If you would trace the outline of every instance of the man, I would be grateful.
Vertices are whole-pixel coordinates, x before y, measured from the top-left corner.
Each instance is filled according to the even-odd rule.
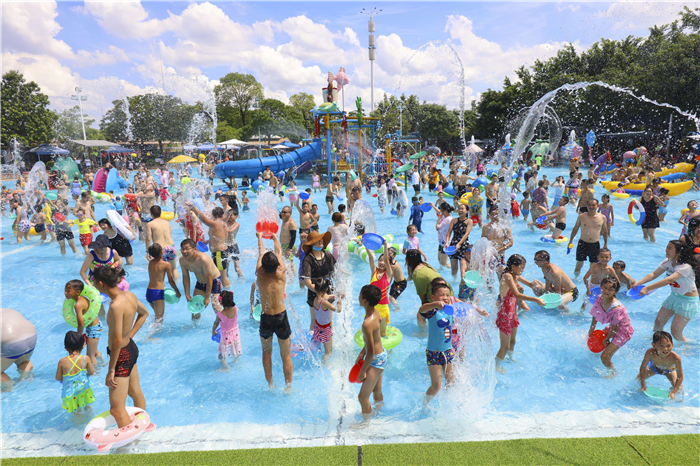
[[[223,219],[224,211],[221,207],[215,207],[212,211],[212,219],[199,211],[192,203],[188,202],[184,204],[193,211],[201,222],[208,226],[209,248],[211,252],[211,256],[216,266],[221,273],[221,278],[224,288],[230,288],[230,283],[228,276],[228,264],[229,258],[227,241],[228,237],[228,229],[226,224]]]
[[[497,184],[498,177],[495,173],[491,176],[491,180],[486,186],[484,192],[486,199],[486,203],[487,211],[493,205],[497,204],[498,200],[499,185]]]
[[[292,211],[291,207],[285,206],[280,213],[280,217],[282,221],[280,236],[280,241],[283,253],[283,254],[287,259],[292,260],[292,251],[296,242],[297,230],[297,225],[292,216]]]
[[[339,177],[335,176],[332,182],[328,184],[325,199],[328,209],[328,214],[331,215],[333,214],[334,204],[334,196],[338,196],[339,193],[340,181]]]
[[[220,273],[210,256],[205,253],[196,250],[196,243],[190,239],[186,239],[181,242],[181,250],[182,256],[180,260],[180,265],[183,275],[183,286],[185,295],[187,302],[191,301],[192,296],[204,296],[205,309],[211,302],[215,312],[222,309],[218,301],[218,297],[222,290],[222,286],[220,277]],[[196,279],[196,283],[193,295],[190,294],[190,272],[194,273]],[[201,313],[191,315],[193,320],[201,318]],[[211,299],[212,295],[215,298],[213,303]]]
[[[580,186],[580,195],[578,204],[577,209],[579,213],[583,213],[587,212],[588,201],[595,198],[595,194],[594,190],[589,187],[589,179],[582,179]]]
[[[544,220],[543,224],[550,226],[552,233],[552,239],[554,240],[558,239],[566,228],[566,218],[567,214],[566,207],[569,201],[568,196],[564,195],[558,201],[558,207],[552,211],[542,214],[548,217]]]
[[[281,246],[278,239],[277,235],[273,233],[274,251],[266,251],[262,238],[262,232],[257,232],[259,255],[256,267],[257,285],[260,295],[261,310],[259,334],[262,346],[262,359],[265,376],[270,388],[273,388],[272,367],[272,355],[273,335],[277,336],[282,361],[286,387],[286,391],[290,390],[293,376],[293,368],[290,351],[291,347],[291,331],[284,302],[286,278],[286,268]]]
[[[146,234],[145,243],[147,250],[152,244],[158,244],[163,248],[162,256],[164,260],[170,263],[173,273],[173,278],[176,282],[179,276],[177,270],[177,257],[171,233],[171,227],[169,222],[160,218],[161,214],[161,207],[153,204],[150,208],[150,213],[153,218],[150,222],[146,223]]]
[[[93,277],[96,289],[110,298],[110,303],[107,315],[107,321],[109,330],[108,339],[108,349],[109,361],[108,372],[105,379],[105,383],[109,388],[110,413],[114,418],[119,428],[125,427],[132,422],[125,406],[127,394],[132,398],[134,406],[146,410],[146,401],[140,386],[137,362],[139,351],[133,339],[135,335],[146,321],[149,313],[144,305],[136,297],[132,292],[122,291],[116,286],[118,278],[116,270],[108,267],[101,267],[96,270]]]
[[[538,297],[545,293],[558,293],[563,297],[559,308],[563,310],[568,311],[566,304],[576,301],[579,295],[578,290],[569,276],[559,267],[550,262],[550,256],[548,252],[544,250],[540,250],[535,253],[534,260],[535,264],[542,270],[545,280],[544,284],[538,280],[531,281],[531,288]]]
[[[575,277],[577,278],[587,257],[591,263],[598,262],[598,254],[600,250],[600,237],[602,233],[604,241],[604,247],[607,248],[608,233],[607,232],[607,221],[605,216],[597,212],[598,208],[598,201],[594,198],[588,199],[587,212],[579,214],[571,235],[568,247],[571,248],[575,237],[580,227],[581,230],[581,238],[578,243],[576,251],[576,260]]]
[[[272,175],[272,173],[269,166],[266,166],[265,170],[263,172],[263,181],[270,181],[270,179]]]
[[[233,262],[235,270],[239,278],[244,278],[244,275],[240,267],[240,249],[237,243],[236,237],[241,225],[237,221],[238,213],[232,209],[225,215],[226,221],[226,225],[228,234],[227,241],[228,246],[226,252],[228,256]]]

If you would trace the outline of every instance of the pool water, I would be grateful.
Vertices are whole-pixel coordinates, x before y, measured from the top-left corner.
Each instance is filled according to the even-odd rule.
[[[586,346],[590,305],[581,311],[583,296],[564,313],[531,305],[531,312],[521,314],[515,356],[517,362],[506,361],[507,375],[495,373],[492,360],[499,346],[494,292],[486,289],[488,317],[468,337],[464,359],[455,364],[460,380],[426,405],[423,396],[430,383],[425,357],[426,333],[417,325],[415,315],[420,303],[411,282],[399,300],[400,310],[392,309],[391,323],[402,331],[405,340],[390,352],[383,382],[384,404],[369,424],[363,424],[357,397],[359,386],[346,381],[359,349],[351,339],[362,322],[363,311],[356,300],[360,287],[370,282],[369,266],[352,254],[344,267],[345,295],[342,312],[334,317],[333,356],[325,364],[316,352],[295,356],[293,390],[286,394],[277,343],[273,354],[274,389],[269,391],[262,369],[258,324],[249,317],[249,297],[257,256],[255,229],[257,198],[251,194],[251,212],[241,212],[239,242],[245,279],[230,277],[238,308],[243,354],[226,370],[221,370],[216,345],[211,339],[214,314],[209,307],[198,322],[192,321],[184,300],[166,307],[164,324],[155,326],[153,313],[135,338],[140,350],[138,368],[150,418],[159,428],[118,452],[132,452],[254,447],[264,445],[292,446],[393,441],[459,440],[529,436],[570,436],[698,432],[699,397],[698,318],[691,319],[684,333],[690,342],[673,347],[683,360],[684,392],[677,402],[658,402],[642,394],[635,379],[646,349],[650,348],[654,317],[669,292],[667,287],[638,302],[622,296],[635,330],[633,338],[612,358],[617,372],[613,376]],[[81,431],[91,417],[109,408],[105,365],[91,378],[96,400],[89,412],[75,415],[61,410],[61,386],[54,378],[58,359],[66,355],[62,341],[69,328],[61,316],[64,283],[78,277],[83,255],[61,255],[57,244],[39,244],[38,237],[16,245],[7,216],[2,218],[2,306],[16,309],[36,325],[39,339],[33,358],[33,376],[1,396],[3,456],[81,454],[93,452],[81,440]],[[663,259],[667,241],[678,237],[682,225],[675,223],[689,200],[699,198],[695,191],[671,199],[667,221],[656,231],[657,245],[643,241],[641,230],[626,219],[627,202],[613,200],[616,218],[609,244],[613,260],[625,260],[628,274],[638,279],[655,269]],[[573,275],[575,254],[566,255],[566,246],[540,242],[541,233],[528,230],[521,218],[512,222],[515,245],[506,254],[519,253],[529,260],[523,277],[543,279],[533,260],[535,251],[548,249],[552,262]],[[294,277],[289,279],[287,304],[296,338],[310,325],[306,296]],[[136,242],[134,264],[126,268],[131,289],[144,303],[148,278],[144,244]],[[420,244],[430,263],[455,285],[448,269],[439,268],[434,213],[425,214]],[[362,194],[371,204],[379,234],[394,233],[396,243],[403,244],[408,219],[380,213],[375,198]],[[324,202],[325,191],[311,195],[321,211],[321,232],[332,224]],[[648,385],[669,388],[666,378],[652,377]],[[177,246],[185,235],[173,221],[173,237]],[[541,171],[552,180],[566,170],[546,168]],[[107,204],[96,203],[96,218],[104,218]],[[575,222],[574,210],[569,207],[567,236]],[[106,357],[107,328],[98,346]],[[479,227],[471,233],[471,243],[481,235]],[[16,369],[10,368],[7,374],[18,381]],[[310,179],[297,184],[301,188],[311,187]],[[577,280],[582,296],[586,285]],[[437,197],[423,193],[427,202]]]

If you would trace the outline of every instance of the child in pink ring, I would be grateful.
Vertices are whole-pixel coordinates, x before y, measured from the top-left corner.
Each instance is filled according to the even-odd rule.
[[[620,288],[620,283],[614,278],[607,277],[603,279],[600,286],[601,290],[601,294],[596,300],[590,312],[592,316],[592,321],[588,334],[591,335],[595,329],[597,322],[605,324],[610,324],[606,329],[608,332],[604,342],[605,348],[601,355],[601,360],[604,365],[610,369],[614,369],[611,359],[617,350],[624,345],[632,338],[634,331],[626,308],[615,297]]]

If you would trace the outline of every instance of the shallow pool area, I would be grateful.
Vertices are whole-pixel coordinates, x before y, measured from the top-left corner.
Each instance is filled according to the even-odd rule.
[[[620,295],[632,321],[635,336],[612,357],[617,372],[612,376],[586,345],[590,304],[581,309],[586,287],[580,278],[576,283],[582,295],[565,313],[531,304],[531,311],[521,314],[514,362],[506,360],[507,375],[495,372],[493,359],[498,349],[495,301],[497,290],[483,289],[490,318],[480,318],[484,332],[470,332],[463,361],[455,358],[459,380],[427,404],[423,396],[430,383],[425,357],[426,333],[417,324],[415,315],[420,303],[411,281],[391,312],[391,323],[403,332],[403,342],[390,352],[383,382],[384,404],[369,422],[363,422],[357,397],[360,385],[349,384],[347,376],[359,350],[352,337],[361,324],[363,312],[356,299],[361,287],[370,281],[369,265],[351,254],[342,272],[346,293],[341,313],[334,316],[333,356],[325,364],[316,352],[295,356],[293,390],[286,394],[278,346],[274,343],[273,372],[277,388],[269,390],[263,372],[257,322],[250,318],[249,298],[257,257],[255,230],[257,198],[251,193],[250,212],[240,212],[238,241],[245,278],[239,280],[231,269],[230,277],[238,308],[243,354],[222,371],[211,336],[214,314],[209,307],[198,321],[193,321],[184,300],[166,307],[164,323],[156,326],[152,312],[135,339],[140,351],[138,366],[148,412],[157,429],[115,452],[132,453],[236,448],[287,447],[375,443],[506,439],[532,437],[572,437],[700,433],[700,324],[695,316],[684,330],[689,343],[673,343],[684,364],[684,392],[678,401],[656,401],[641,392],[636,377],[645,352],[650,347],[655,316],[670,290],[666,287],[637,302]],[[2,457],[47,456],[96,453],[82,441],[82,429],[92,417],[110,408],[105,383],[106,361],[91,378],[96,401],[79,415],[61,410],[61,385],[54,379],[57,361],[64,356],[63,339],[69,328],[61,314],[64,284],[78,277],[84,255],[70,252],[62,256],[56,243],[41,244],[37,237],[17,245],[8,217],[1,218],[2,306],[18,310],[37,327],[38,342],[32,358],[33,374],[1,397]],[[627,217],[627,201],[612,200],[616,218],[609,244],[613,261],[625,260],[628,274],[638,279],[653,271],[664,258],[667,241],[678,238],[682,226],[677,221],[688,200],[700,198],[695,191],[671,198],[667,219],[656,232],[657,244],[649,244]],[[528,261],[523,277],[543,279],[532,258],[542,248],[550,251],[551,261],[573,276],[575,257],[566,253],[566,244],[542,243],[542,233],[528,230],[521,217],[513,222],[514,246],[505,254],[521,253]],[[295,337],[310,325],[305,289],[300,290],[296,277],[288,277],[287,307]],[[134,264],[125,268],[131,291],[144,303],[148,277],[144,243],[134,242]],[[375,197],[362,193],[371,205],[379,234],[393,233],[396,243],[403,244],[409,218],[380,212]],[[419,244],[433,266],[457,288],[448,269],[439,267],[434,212],[425,215]],[[332,224],[324,202],[325,190],[311,196],[319,208],[321,233]],[[541,170],[551,180],[569,172],[561,167]],[[176,248],[185,237],[177,223],[171,222]],[[656,375],[647,384],[668,389],[668,380]],[[566,237],[575,223],[574,209],[569,206]],[[108,204],[96,203],[96,219],[104,218]],[[98,346],[106,358],[107,326]],[[482,233],[476,227],[469,238],[473,244]],[[311,187],[311,178],[297,182],[299,188]],[[7,372],[16,382],[19,378],[13,366]],[[436,195],[423,193],[425,201],[435,201]],[[596,198],[606,191],[596,186]],[[218,179],[213,188],[224,187]]]

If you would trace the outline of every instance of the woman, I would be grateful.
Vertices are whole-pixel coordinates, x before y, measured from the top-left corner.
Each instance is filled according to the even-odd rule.
[[[104,218],[98,221],[98,226],[102,229],[109,239],[110,245],[118,254],[122,258],[126,259],[126,264],[133,265],[133,251],[129,240],[124,236],[113,228],[111,223],[108,219]],[[136,233],[127,225],[128,230],[136,237]]]
[[[658,196],[654,195],[651,185],[647,185],[640,200],[640,202],[645,211],[645,217],[644,221],[641,225],[644,239],[649,241],[655,244],[655,229],[659,227],[658,208],[664,205],[663,201]]]
[[[467,205],[459,204],[458,211],[458,218],[453,218],[448,229],[446,241],[457,249],[450,259],[452,271],[452,275],[456,278],[459,269],[461,279],[460,291],[465,284],[463,280],[468,268],[471,255],[471,249],[468,239],[474,224],[468,217]]]
[[[417,293],[421,301],[421,305],[430,302],[431,288],[431,283],[434,278],[442,278],[440,274],[431,266],[427,263],[422,261],[420,251],[416,249],[406,251],[406,264],[408,271],[408,278],[413,281]]]
[[[315,314],[314,301],[316,297],[315,288],[312,279],[319,278],[325,278],[331,281],[331,287],[327,293],[332,297],[328,300],[332,303],[335,299],[332,295],[332,282],[335,264],[335,260],[332,254],[325,250],[331,240],[332,236],[330,232],[325,232],[323,235],[316,231],[311,231],[308,235],[306,242],[301,245],[302,249],[305,254],[302,264],[301,271],[301,275],[304,279],[304,284],[308,288],[307,297],[307,302],[310,312],[310,322],[309,329],[314,331]]]
[[[444,248],[447,242],[447,236],[452,219],[451,213],[453,209],[450,205],[445,202],[439,205],[439,213],[436,225],[436,229],[438,233],[438,255],[440,264],[445,267],[450,267],[449,258],[443,251]]]
[[[122,261],[119,255],[111,246],[110,241],[107,235],[101,234],[96,237],[94,241],[89,244],[90,254],[86,255],[85,259],[80,271],[80,276],[86,284],[94,285],[91,280],[96,269],[103,267],[113,267],[111,268],[121,267]]]
[[[636,286],[642,285],[655,279],[665,272],[667,277],[644,287],[638,292],[642,297],[651,291],[666,285],[671,285],[671,293],[662,304],[654,324],[654,331],[662,331],[670,318],[675,315],[671,327],[671,334],[679,341],[688,341],[683,335],[683,331],[689,320],[697,314],[699,306],[698,291],[696,284],[696,275],[700,273],[700,261],[694,251],[678,240],[671,240],[666,247],[666,258],[657,269],[637,282]]]

